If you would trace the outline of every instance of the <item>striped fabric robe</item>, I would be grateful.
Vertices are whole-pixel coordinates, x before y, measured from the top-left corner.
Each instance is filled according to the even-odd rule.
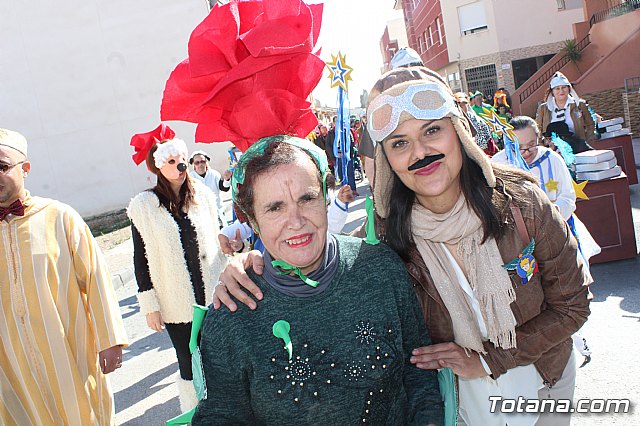
[[[111,425],[115,420],[112,394],[107,378],[99,369],[98,352],[117,345],[127,345],[127,340],[118,305],[104,258],[84,221],[73,209],[57,201],[27,195],[24,201],[26,208],[24,217],[16,217],[0,222],[0,302],[2,310],[0,317],[0,425]]]

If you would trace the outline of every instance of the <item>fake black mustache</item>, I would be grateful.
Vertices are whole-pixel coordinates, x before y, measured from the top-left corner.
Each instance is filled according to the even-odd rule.
[[[187,166],[186,163],[179,163],[177,166],[177,168],[179,172],[183,172],[187,170]]]
[[[412,165],[408,167],[408,170],[411,171],[415,170],[420,169],[427,166],[432,163],[445,157],[445,155],[443,154],[438,154],[436,155],[426,156],[426,157],[418,161]]]

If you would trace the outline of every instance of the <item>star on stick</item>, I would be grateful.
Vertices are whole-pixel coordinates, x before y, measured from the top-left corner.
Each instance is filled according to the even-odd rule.
[[[589,200],[589,198],[584,191],[585,186],[587,185],[588,181],[583,181],[580,183],[576,183],[576,182],[572,180],[573,187],[576,195],[577,200],[578,199],[584,199]]]
[[[481,113],[480,115],[487,123],[492,128],[493,132],[499,135],[504,135],[510,139],[515,141],[516,139],[515,133],[513,131],[513,126],[508,123],[505,118],[501,117],[492,109],[490,109],[488,114]]]
[[[338,52],[338,55],[336,56],[332,54],[332,62],[327,62],[326,66],[328,67],[330,73],[329,78],[331,81],[331,87],[341,87],[348,92],[348,81],[352,79],[350,75],[353,70],[351,67],[346,64],[346,56]]]

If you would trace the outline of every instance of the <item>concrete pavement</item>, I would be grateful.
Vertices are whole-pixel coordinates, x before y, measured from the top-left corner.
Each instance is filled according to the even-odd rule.
[[[583,331],[594,353],[592,362],[578,371],[575,399],[588,398],[595,399],[630,398],[632,402],[632,412],[628,414],[574,414],[573,425],[623,425],[640,424],[640,410],[634,406],[640,402],[640,369],[636,354],[638,338],[640,334],[640,256],[633,259],[592,266],[592,272],[596,282],[592,289],[596,297],[591,305],[592,314]],[[127,240],[105,253],[107,261],[112,269],[122,312],[131,344],[125,351],[123,367],[111,375],[111,382],[115,396],[117,425],[163,425],[165,421],[180,413],[175,376],[178,369],[174,351],[166,333],[155,333],[147,328],[144,317],[140,315],[136,299],[136,287],[131,268],[131,240]],[[360,196],[350,207],[350,213],[345,230],[349,231],[360,225],[364,217],[364,197]],[[637,241],[640,248],[640,185],[634,185],[631,189],[632,206]],[[360,184],[358,190],[361,194],[367,193],[366,184]]]

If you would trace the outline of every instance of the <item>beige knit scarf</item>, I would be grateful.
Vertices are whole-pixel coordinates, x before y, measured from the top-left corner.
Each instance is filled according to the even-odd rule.
[[[472,308],[468,301],[449,260],[443,244],[457,245],[457,255],[464,263],[467,279],[477,298],[487,330],[488,338],[495,346],[507,349],[516,347],[515,320],[510,305],[515,299],[515,293],[507,272],[502,266],[502,259],[495,239],[490,238],[482,245],[483,231],[481,221],[466,202],[465,197],[461,194],[455,205],[449,212],[442,214],[434,214],[416,202],[413,208],[411,219],[412,233],[417,247],[434,281],[435,286],[452,318],[455,343],[468,350],[484,353],[483,339]]]

